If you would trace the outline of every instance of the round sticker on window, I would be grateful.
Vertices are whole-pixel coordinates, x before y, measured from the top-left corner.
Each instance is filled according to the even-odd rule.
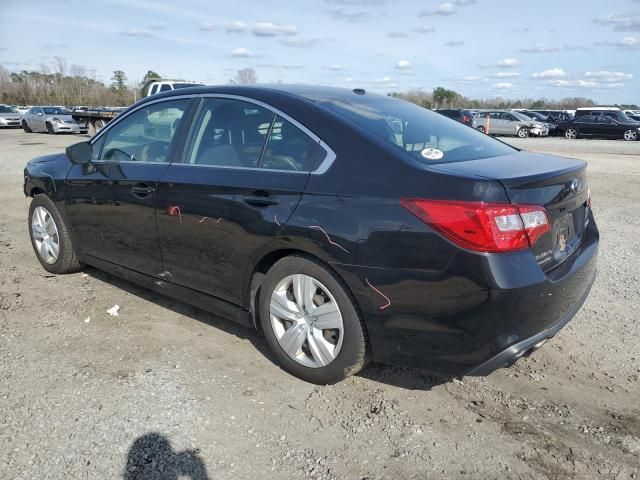
[[[421,151],[421,153],[422,157],[428,160],[439,160],[443,158],[444,154],[441,150],[433,148],[426,148]]]

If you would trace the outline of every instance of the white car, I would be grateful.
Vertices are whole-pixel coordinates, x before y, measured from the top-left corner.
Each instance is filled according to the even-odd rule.
[[[22,116],[21,125],[25,132],[29,133],[34,132],[44,132],[52,134],[59,133],[74,133],[76,134],[88,132],[88,127],[86,123],[74,120],[70,111],[63,107],[45,106],[35,106]]]

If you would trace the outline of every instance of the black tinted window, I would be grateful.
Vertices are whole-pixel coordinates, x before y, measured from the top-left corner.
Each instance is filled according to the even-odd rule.
[[[197,117],[185,159],[185,163],[218,166],[258,168],[264,145],[275,115],[268,109],[246,102],[231,100],[210,98],[204,100]]]
[[[280,170],[307,171],[311,170],[313,159],[313,153],[316,142],[300,129],[288,121],[277,115],[272,126],[261,163],[261,168]]]
[[[107,132],[102,150],[101,159],[112,161],[168,162],[169,147],[186,109],[189,101],[185,99],[156,103],[142,108],[119,121]]]
[[[160,87],[160,92],[168,91],[172,90],[171,86],[168,84],[162,84]]]
[[[394,147],[418,160],[428,163],[440,163],[478,159],[514,153],[515,149],[500,142],[461,123],[445,120],[442,115],[408,102],[388,97],[374,95],[354,96],[356,98],[328,100],[317,100],[318,104],[371,133]]]

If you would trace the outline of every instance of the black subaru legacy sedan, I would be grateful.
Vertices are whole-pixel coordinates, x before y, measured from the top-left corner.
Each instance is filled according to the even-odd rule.
[[[283,369],[307,381],[322,384],[333,383],[359,371],[369,361],[405,365],[453,376],[485,375],[532,352],[555,334],[573,317],[585,300],[595,279],[599,234],[592,213],[584,161],[523,152],[443,116],[407,102],[364,91],[298,86],[232,86],[188,88],[147,98],[128,108],[90,140],[58,153],[30,160],[24,172],[24,193],[31,198],[28,222],[35,254],[46,271],[61,275],[90,265],[262,331]]]

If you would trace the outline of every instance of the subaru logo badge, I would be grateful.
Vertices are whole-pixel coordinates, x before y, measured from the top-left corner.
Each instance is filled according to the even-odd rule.
[[[577,178],[573,180],[570,185],[570,189],[575,193],[577,193],[580,191],[581,185],[581,181]]]

